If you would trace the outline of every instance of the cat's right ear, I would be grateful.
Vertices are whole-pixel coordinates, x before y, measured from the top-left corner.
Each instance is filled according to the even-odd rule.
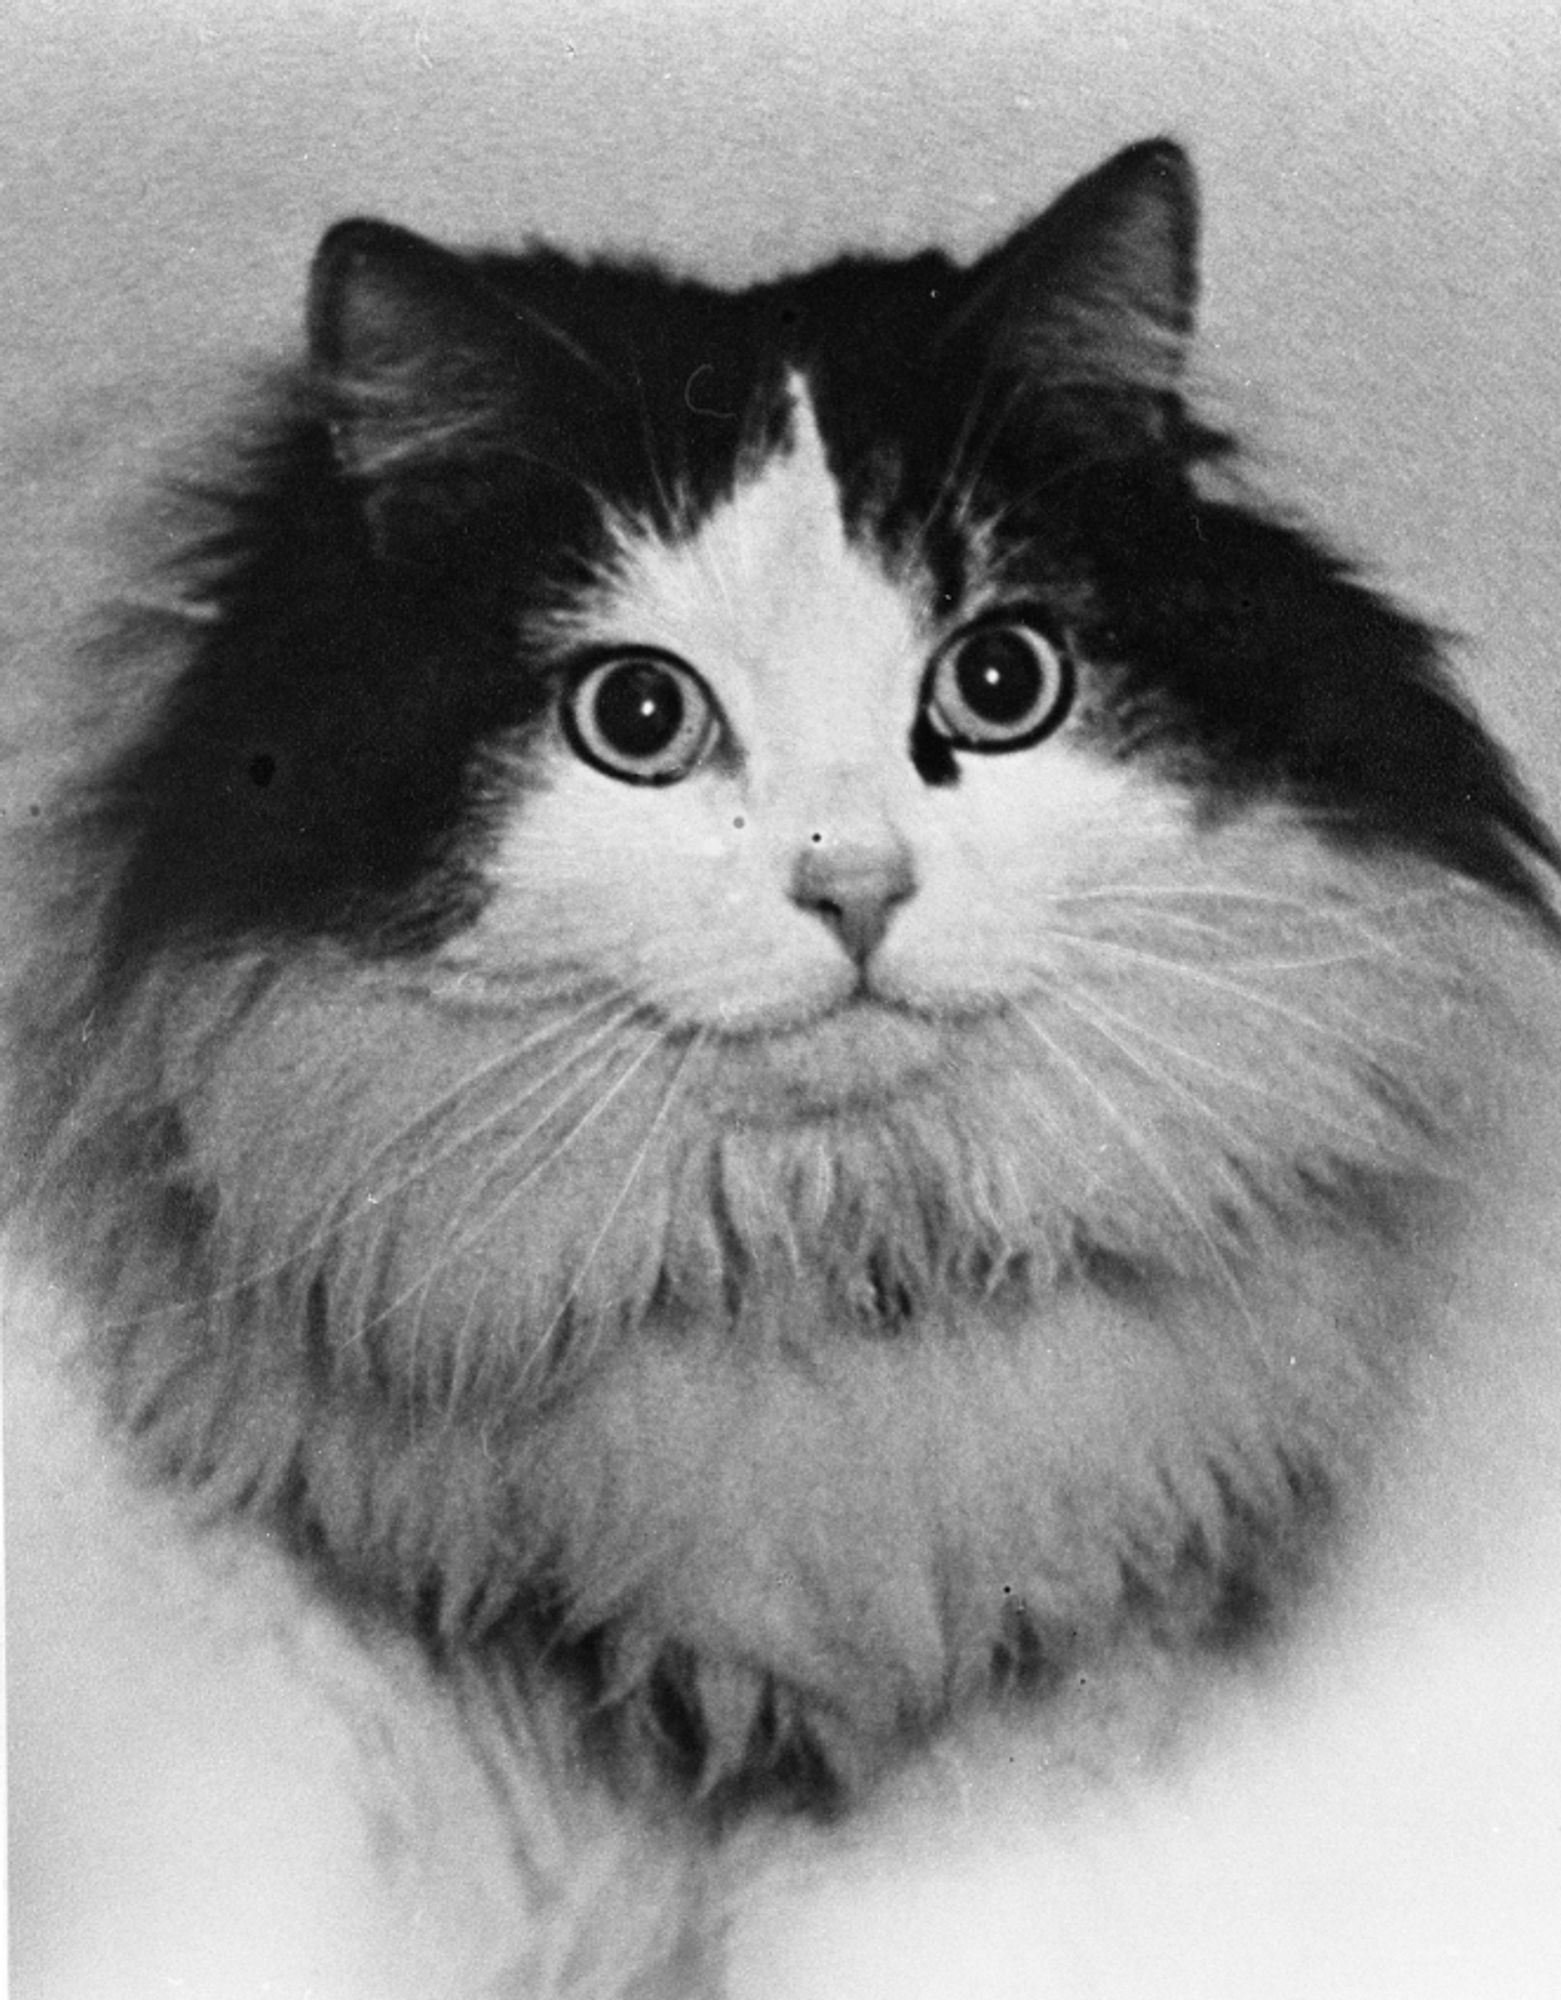
[[[338,223],[325,234],[313,260],[308,289],[307,328],[312,371],[326,398],[338,462],[349,476],[367,483],[428,463],[460,458],[478,440],[491,417],[507,362],[503,304],[460,257],[409,231],[377,220],[355,218]]]

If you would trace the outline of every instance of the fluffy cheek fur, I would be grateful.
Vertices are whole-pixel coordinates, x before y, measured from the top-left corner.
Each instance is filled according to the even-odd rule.
[[[129,1199],[150,1200],[169,1262],[117,1274],[111,1393],[157,1459],[226,1504],[299,1509],[346,1575],[469,1635],[543,1592],[578,1630],[605,1629],[616,1688],[632,1693],[668,1646],[698,1658],[698,1696],[720,1755],[739,1760],[763,1683],[780,1682],[847,1766],[895,1730],[934,1719],[1002,1658],[1088,1656],[1134,1607],[1173,1636],[1217,1623],[1216,1586],[1248,1538],[1279,1552],[1307,1497],[1347,1486],[1454,1255],[1457,1189],[1445,1175],[1500,1039],[1477,963],[1510,929],[1505,917],[1414,867],[1349,863],[1273,818],[1185,837],[1118,894],[1084,901],[1066,933],[1031,932],[1029,986],[1005,1009],[954,1023],[935,1060],[877,1109],[798,1119],[767,1088],[763,1048],[659,1030],[602,979],[477,986],[459,965],[412,980],[335,958],[174,973],[143,993],[88,1122],[121,1125],[145,1158],[147,1105],[175,1109],[183,1136],[160,1191],[106,1194],[100,1232],[112,1251]]]

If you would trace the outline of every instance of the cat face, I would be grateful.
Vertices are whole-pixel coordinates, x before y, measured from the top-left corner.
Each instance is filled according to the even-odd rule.
[[[997,1011],[1034,993],[1034,953],[1057,904],[1173,839],[1189,816],[1185,799],[1087,741],[1066,640],[1046,630],[1045,614],[978,572],[952,612],[913,550],[897,558],[849,531],[804,381],[791,385],[788,431],[691,532],[674,538],[628,520],[615,525],[613,560],[598,586],[552,625],[547,641],[589,662],[565,684],[550,724],[526,752],[522,795],[489,865],[495,892],[476,927],[446,949],[453,962],[502,963],[520,953],[552,956],[629,994],[671,1030],[772,1043],[771,1061],[828,1094],[860,1095],[936,1062],[942,1029]]]

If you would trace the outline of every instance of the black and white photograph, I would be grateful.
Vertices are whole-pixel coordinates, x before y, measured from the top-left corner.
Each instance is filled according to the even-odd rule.
[[[4,1349],[9,1992],[29,2000],[1550,2000],[1561,1971],[1561,20],[1539,0],[1009,0],[12,0],[0,25],[0,1333]]]

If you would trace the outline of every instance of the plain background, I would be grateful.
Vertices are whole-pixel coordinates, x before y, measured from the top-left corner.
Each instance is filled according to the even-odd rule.
[[[979,250],[1108,152],[1149,132],[1173,132],[1193,150],[1208,202],[1201,377],[1214,413],[1245,431],[1262,483],[1297,502],[1390,589],[1460,635],[1468,684],[1553,805],[1561,801],[1561,680],[1554,661],[1561,578],[1561,12],[1552,0],[807,0],[762,8],[739,0],[396,0],[6,0],[0,16],[0,422],[7,500],[0,512],[0,818],[26,819],[63,754],[52,737],[64,631],[116,577],[112,523],[180,442],[214,419],[233,368],[296,337],[305,264],[322,227],[365,209],[459,241],[549,236],[571,247],[648,253],[719,280],[767,274],[843,248]]]

